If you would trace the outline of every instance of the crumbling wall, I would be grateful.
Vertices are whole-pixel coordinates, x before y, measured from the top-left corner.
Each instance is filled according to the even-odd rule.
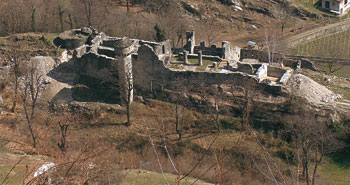
[[[261,81],[265,79],[266,77],[267,79],[267,70],[268,68],[266,63],[264,64],[262,64],[258,69],[256,74],[259,79],[259,81]]]
[[[287,70],[285,70],[281,68],[276,67],[268,66],[267,71],[267,76],[276,78],[280,79],[286,71]]]
[[[203,72],[176,70],[165,67],[164,63],[170,60],[171,56],[170,41],[158,43],[133,39],[133,43],[131,46],[130,53],[123,53],[119,55],[111,49],[120,38],[104,38],[102,34],[98,34],[93,38],[88,38],[87,45],[83,45],[76,49],[73,59],[65,64],[61,64],[61,66],[72,63],[74,68],[57,67],[63,69],[71,69],[77,74],[71,84],[79,86],[72,88],[72,95],[74,100],[78,99],[73,97],[77,94],[88,95],[88,99],[81,99],[81,101],[95,101],[113,103],[121,103],[122,97],[126,97],[125,92],[125,86],[128,81],[132,82],[137,94],[144,96],[150,96],[168,101],[175,101],[174,95],[178,96],[185,101],[196,108],[200,107],[201,102],[216,99],[216,93],[221,93],[224,101],[223,104],[231,109],[239,107],[238,104],[243,102],[239,102],[231,101],[233,96],[242,100],[245,95],[241,89],[249,90],[252,106],[252,117],[255,119],[269,119],[269,121],[278,121],[279,118],[283,118],[283,114],[289,114],[288,109],[290,97],[290,93],[285,86],[271,82],[271,80],[264,80],[261,78],[274,77],[281,79],[278,83],[287,84],[288,80],[292,75],[292,71],[288,71],[278,68],[259,64],[238,64],[238,72],[226,72],[222,73],[212,72]],[[205,44],[196,47],[192,44],[194,50],[202,50],[203,54],[230,59],[235,58],[254,58],[258,59],[262,62],[268,62],[268,58],[266,53],[262,51],[242,49],[238,55],[239,49],[232,48],[231,44],[224,42],[222,48],[213,47],[209,48],[205,47]],[[128,80],[128,73],[132,71],[132,80]],[[253,75],[256,69],[259,69],[257,74]],[[204,100],[205,95],[209,98]],[[122,49],[129,48],[123,46]]]
[[[251,64],[239,63],[238,62],[238,67],[237,69],[238,71],[246,73],[252,75],[254,74],[253,67]]]
[[[119,80],[118,63],[116,59],[102,56],[94,53],[88,53],[77,59],[75,63],[78,73],[78,78],[75,84],[81,84],[87,87],[89,91],[91,101],[99,101],[113,103],[120,103]],[[83,90],[82,88],[79,90]]]
[[[193,31],[191,32],[186,32],[186,46],[185,44],[184,49],[186,49],[190,54],[194,54],[195,42],[195,32]]]
[[[212,45],[211,47],[195,46],[194,49],[194,53],[199,53],[197,52],[202,51],[203,56],[204,55],[217,56],[221,58],[222,58],[223,54],[223,48],[217,48],[216,45]]]
[[[222,43],[222,58],[228,60],[233,60],[238,61],[239,59],[240,52],[237,51],[241,50],[237,47],[233,47],[231,43],[232,42],[224,41]]]
[[[161,58],[155,54],[154,50],[149,45],[144,45],[139,48],[138,55],[138,59],[133,62],[134,84],[136,89],[143,94],[150,93],[155,90],[166,89],[174,90],[174,84],[181,84],[182,88],[189,89],[196,89],[201,83],[203,87],[210,87],[214,85],[224,85],[232,86],[240,84],[241,85],[245,83],[253,83],[252,86],[259,87],[262,91],[269,88],[267,84],[260,84],[255,76],[251,76],[244,73],[236,72],[238,73],[226,73],[204,72],[185,71],[175,70],[171,70],[165,67]],[[274,92],[270,93],[276,95],[281,94],[282,88],[280,85],[275,87]]]
[[[118,57],[118,62],[119,82],[119,86],[120,98],[122,103],[127,103],[128,99],[127,100],[128,96],[130,90],[130,100],[132,103],[133,99],[133,86],[132,65],[132,55],[129,55],[125,57],[123,56]]]
[[[143,96],[159,99],[172,102],[176,102],[180,99],[182,103],[200,110],[207,111],[206,103],[211,103],[214,105],[216,103],[209,100],[215,100],[215,93],[221,91],[224,100],[223,105],[229,110],[240,110],[238,104],[233,99],[233,97],[240,99],[245,96],[240,89],[244,88],[248,89],[252,100],[252,106],[254,114],[251,118],[254,120],[261,119],[257,117],[269,113],[273,115],[264,120],[275,121],[283,117],[275,112],[283,112],[286,107],[289,95],[287,91],[280,85],[272,85],[265,83],[259,83],[259,79],[255,76],[240,72],[230,73],[201,72],[174,70],[165,67],[163,61],[166,56],[157,56],[151,46],[144,45],[139,48],[138,55],[138,59],[133,61],[134,86],[137,94]]]
[[[256,59],[260,61],[260,62],[267,63],[269,62],[268,58],[268,54],[266,52],[258,50],[242,48],[241,51],[240,56],[240,60],[247,59]]]
[[[232,60],[237,62],[240,61],[241,49],[240,47],[236,46],[233,47]]]
[[[319,70],[315,67],[314,63],[309,60],[305,59],[294,59],[286,58],[284,59],[283,60],[283,65],[291,68],[295,69],[299,67],[303,69],[309,69],[315,71]],[[298,66],[299,65],[301,66]]]
[[[151,46],[157,55],[165,54],[166,55],[170,55],[172,53],[170,40],[167,40],[159,43],[147,41],[140,40],[139,43],[140,46],[147,44],[147,45]]]
[[[268,53],[265,51],[253,49],[242,48],[240,51],[240,60],[247,59],[255,59],[259,60],[259,62],[265,63],[269,63],[269,60]],[[278,54],[279,53],[274,53],[273,60],[274,63],[279,63],[283,59],[282,55]]]

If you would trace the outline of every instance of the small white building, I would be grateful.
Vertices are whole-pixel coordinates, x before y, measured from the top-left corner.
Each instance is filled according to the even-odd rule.
[[[350,0],[322,0],[322,5],[320,6],[324,9],[336,14],[340,16],[345,15],[349,9],[350,5]]]

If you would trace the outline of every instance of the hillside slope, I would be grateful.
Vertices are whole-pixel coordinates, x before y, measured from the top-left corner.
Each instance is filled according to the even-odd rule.
[[[0,2],[0,35],[6,35],[14,33],[33,32],[61,32],[68,29],[86,26],[92,26],[112,36],[127,36],[131,38],[138,38],[148,40],[154,39],[154,31],[153,27],[158,24],[166,31],[167,37],[176,42],[174,45],[181,43],[181,39],[185,39],[185,31],[196,30],[200,39],[212,43],[223,40],[235,41],[238,45],[244,44],[249,40],[259,41],[269,30],[274,29],[278,33],[282,31],[282,25],[284,34],[294,34],[298,31],[302,31],[307,28],[316,26],[313,18],[318,16],[299,7],[297,8],[287,1],[275,0],[171,0],[164,1],[160,0],[149,0],[145,1],[135,0],[127,4],[125,0],[103,0],[77,1],[69,0],[51,1],[35,0],[24,3],[18,0]]]

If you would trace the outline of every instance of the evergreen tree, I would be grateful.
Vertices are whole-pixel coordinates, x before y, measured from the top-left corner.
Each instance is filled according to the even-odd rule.
[[[166,32],[160,28],[158,24],[156,24],[154,28],[154,29],[156,32],[156,40],[157,42],[161,42],[167,40],[166,36]]]

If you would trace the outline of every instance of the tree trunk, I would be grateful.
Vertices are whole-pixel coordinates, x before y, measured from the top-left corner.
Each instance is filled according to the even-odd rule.
[[[26,103],[27,103],[26,100],[27,99],[24,99],[23,106],[27,122],[27,125],[31,135],[33,142],[33,147],[36,148],[36,138],[34,132],[32,128],[31,121],[33,117],[31,116],[30,118],[29,116]],[[32,116],[33,114],[33,109],[31,114]]]
[[[15,71],[15,87],[14,91],[15,95],[14,96],[13,105],[11,109],[11,113],[12,111],[14,114],[17,103],[18,89],[18,77]]]
[[[65,23],[63,21],[64,11],[62,10],[60,6],[58,7],[58,11],[60,22],[60,28],[62,33],[64,31],[64,27],[63,23]]]
[[[32,126],[30,122],[28,122],[28,127],[31,134],[31,135],[33,142],[33,147],[36,148],[36,138],[34,132],[32,128]]]
[[[84,5],[85,9],[86,16],[88,23],[89,28],[91,25],[91,8],[92,4],[91,0],[83,0]]]
[[[305,161],[305,165],[306,177],[307,185],[310,185],[309,174],[309,173],[308,169],[309,171],[308,166],[308,160]]]
[[[72,15],[70,12],[68,15],[69,20],[68,24],[70,25],[70,29],[74,29],[74,25]]]
[[[176,128],[176,133],[178,134],[179,138],[180,141],[182,137],[181,131],[179,129],[179,116],[178,103],[176,103],[175,111],[176,113],[176,122],[175,120]]]
[[[131,99],[132,85],[131,86],[130,82],[128,82],[128,87],[127,102],[127,108],[126,106],[127,112],[127,126],[130,126],[131,124],[131,120],[130,109]]]
[[[36,8],[34,7],[32,11],[32,24],[31,22],[32,26],[32,32],[35,32],[36,31],[35,22],[35,16]]]
[[[316,161],[315,167],[314,168],[312,181],[312,185],[315,185],[316,177],[316,175],[318,167],[322,160],[323,156],[323,154],[321,154],[321,156],[319,160],[317,160]],[[318,154],[316,154],[316,159],[317,159],[317,155]],[[316,153],[317,153],[319,152],[316,150]]]
[[[91,27],[92,26],[91,21],[91,5],[92,7],[91,1],[89,1],[88,12],[88,26]]]
[[[129,0],[126,0],[127,4],[126,3],[127,9],[127,13],[129,13]]]
[[[130,104],[131,103],[127,102],[127,108],[126,106],[127,112],[127,126],[130,126],[131,122],[130,124],[131,121],[130,120]]]
[[[245,104],[243,109],[242,118],[243,118],[242,123],[242,128],[244,131],[247,127],[248,129],[249,124],[250,110],[250,104],[249,93],[247,89],[245,89]]]

